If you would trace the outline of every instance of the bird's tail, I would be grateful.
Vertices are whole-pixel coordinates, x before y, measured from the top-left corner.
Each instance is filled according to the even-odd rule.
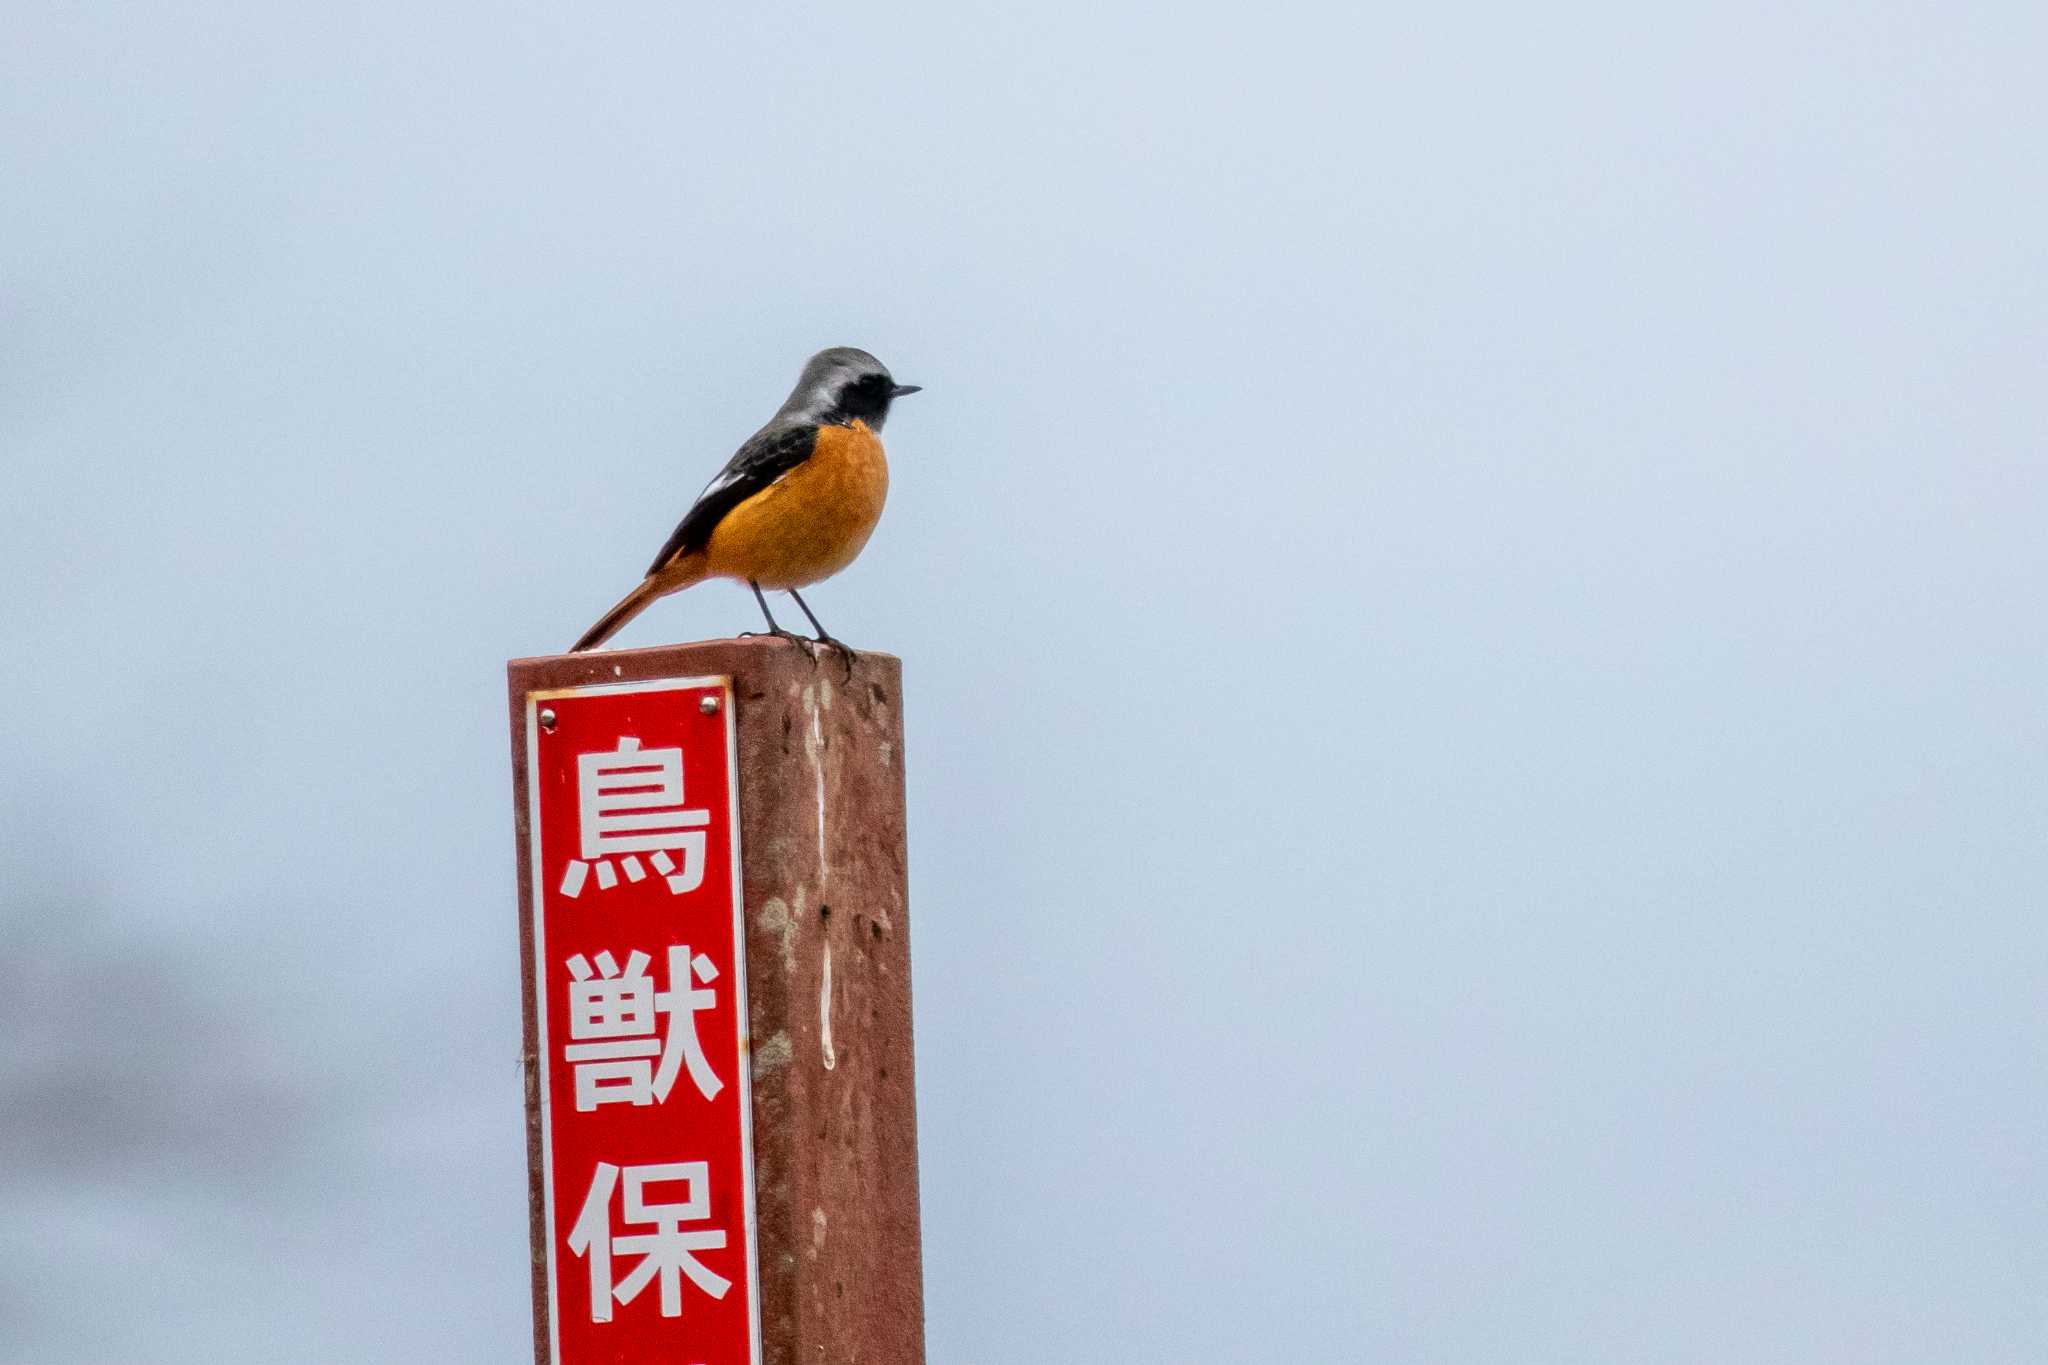
[[[702,554],[684,556],[656,573],[651,574],[608,611],[571,646],[569,652],[582,652],[600,646],[660,597],[694,585],[707,577]]]

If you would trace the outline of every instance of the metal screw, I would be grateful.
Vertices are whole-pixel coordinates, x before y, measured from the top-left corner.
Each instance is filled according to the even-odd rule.
[[[706,715],[713,715],[718,712],[720,703],[718,698],[714,695],[705,695],[700,700],[700,712]]]
[[[538,720],[543,729],[550,731],[554,730],[556,723],[556,714],[552,708],[542,708],[538,713]]]

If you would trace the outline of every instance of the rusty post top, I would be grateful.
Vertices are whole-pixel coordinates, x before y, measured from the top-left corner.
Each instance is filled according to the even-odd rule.
[[[802,652],[798,644],[770,636],[749,636],[635,648],[513,658],[507,663],[508,676],[521,690],[541,690],[657,677],[674,671],[684,658],[690,671],[735,674],[782,662]],[[877,651],[855,651],[855,682],[862,662],[879,663],[893,672],[902,666],[896,655]],[[835,685],[841,679],[839,656],[829,649],[819,648],[816,663],[820,669],[832,668]]]

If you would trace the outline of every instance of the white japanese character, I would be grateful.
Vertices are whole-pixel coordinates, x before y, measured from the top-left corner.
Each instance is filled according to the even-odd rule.
[[[611,1322],[613,1299],[622,1305],[630,1303],[648,1283],[659,1277],[661,1316],[672,1318],[682,1316],[681,1278],[685,1276],[712,1299],[723,1299],[732,1283],[698,1261],[694,1252],[724,1248],[728,1237],[723,1229],[682,1230],[682,1223],[703,1221],[710,1216],[709,1163],[700,1161],[621,1167],[599,1162],[584,1202],[566,1241],[570,1251],[588,1262],[591,1321]],[[627,1226],[653,1226],[654,1232],[612,1234],[610,1200],[623,1175],[623,1223]],[[683,1182],[684,1196],[681,1203],[648,1204],[646,1186],[669,1181]],[[641,1255],[638,1265],[614,1285],[612,1275],[612,1257]]]
[[[568,863],[558,890],[565,897],[578,898],[593,868],[600,891],[617,886],[621,869],[629,883],[643,880],[648,874],[638,855],[646,852],[655,871],[664,876],[673,895],[699,888],[704,876],[709,809],[685,809],[681,747],[642,750],[638,738],[622,737],[616,750],[578,755],[579,858]],[[615,871],[610,855],[623,855]],[[681,869],[669,854],[682,854]]]
[[[708,985],[719,976],[714,962],[683,944],[666,949],[669,990],[659,990],[646,972],[648,953],[631,951],[623,968],[608,950],[595,955],[596,973],[582,953],[571,956],[565,964],[572,979],[569,990],[569,1030],[571,1041],[562,1052],[574,1071],[577,1112],[588,1112],[607,1102],[627,1102],[641,1107],[666,1100],[679,1071],[685,1064],[700,1094],[709,1101],[724,1087],[706,1058],[697,1030],[697,1013],[715,1007],[715,993]]]

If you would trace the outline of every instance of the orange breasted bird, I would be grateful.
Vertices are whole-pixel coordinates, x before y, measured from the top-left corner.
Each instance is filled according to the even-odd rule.
[[[797,592],[842,570],[859,554],[877,524],[887,495],[888,471],[879,435],[894,400],[921,388],[898,383],[873,355],[851,347],[836,347],[818,352],[807,362],[789,398],[767,424],[746,441],[705,488],[658,553],[645,578],[570,647],[572,652],[596,648],[657,599],[717,576],[742,581],[751,587],[773,635],[812,648],[813,642],[780,627],[769,610],[763,588],[788,591],[817,633],[817,642],[840,651],[851,666],[852,651],[826,631]]]

